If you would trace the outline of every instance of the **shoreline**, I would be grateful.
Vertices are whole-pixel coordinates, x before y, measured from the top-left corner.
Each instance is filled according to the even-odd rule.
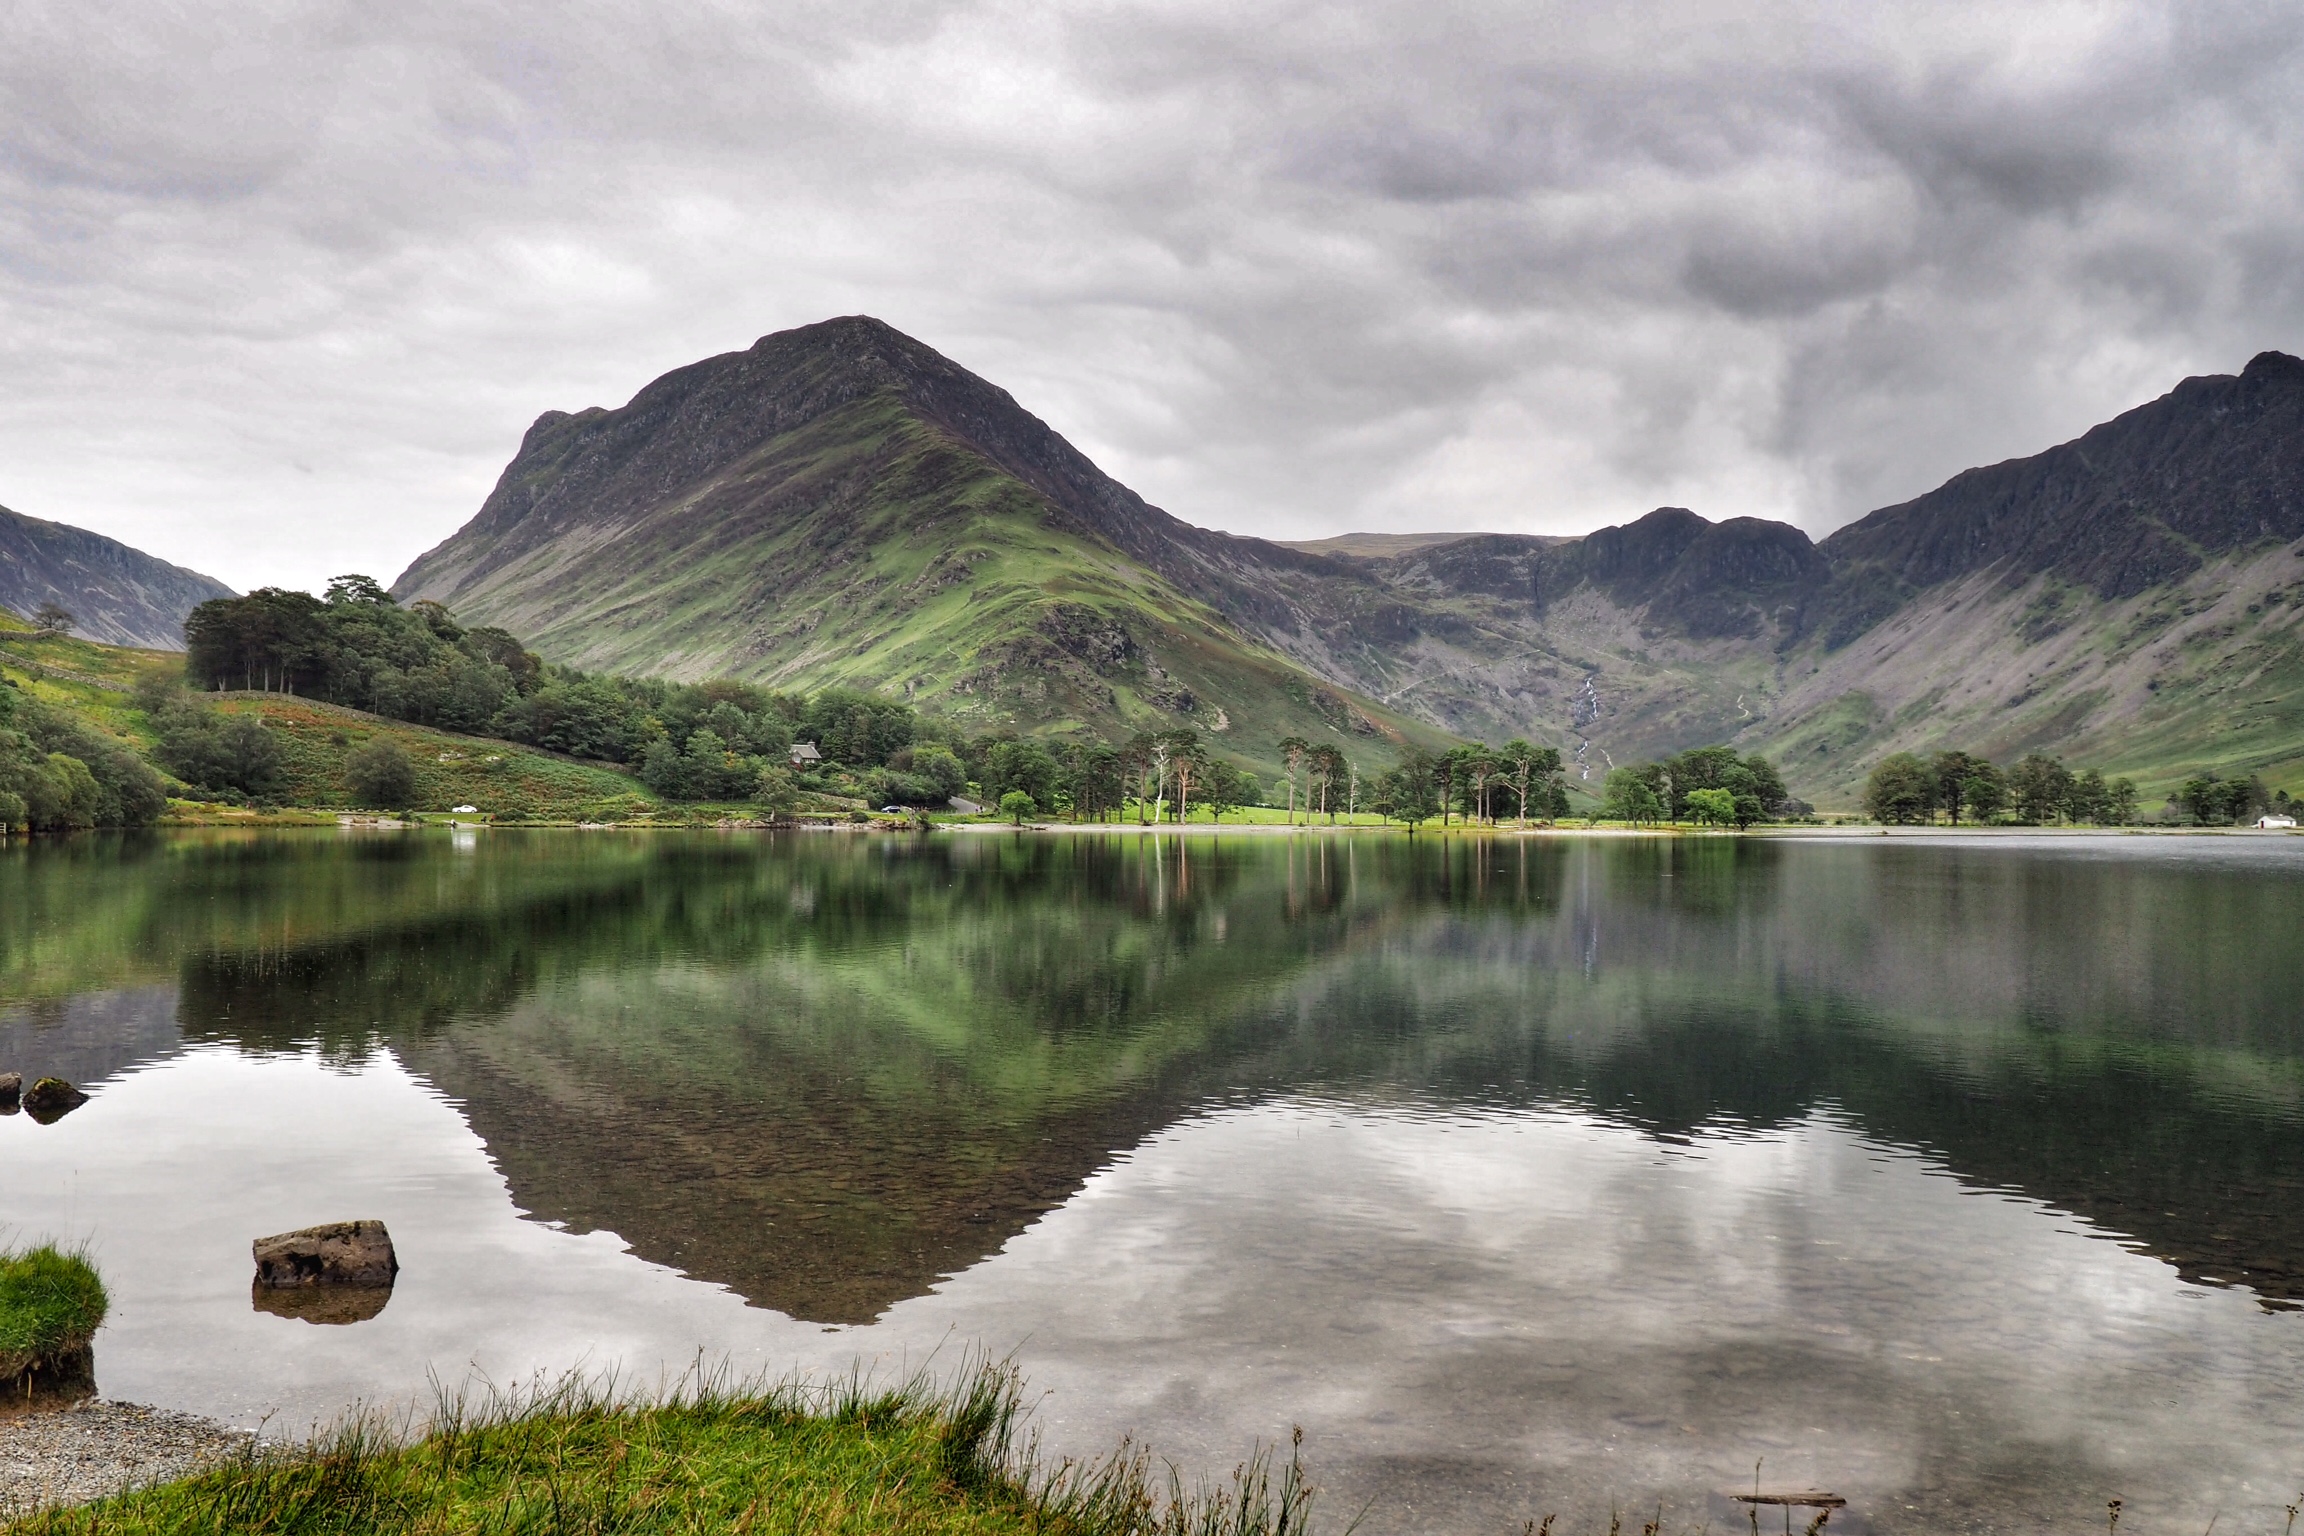
[[[69,1508],[130,1489],[187,1477],[238,1458],[256,1443],[256,1434],[203,1416],[98,1397],[68,1407],[0,1414],[0,1521],[13,1521],[44,1508]]]

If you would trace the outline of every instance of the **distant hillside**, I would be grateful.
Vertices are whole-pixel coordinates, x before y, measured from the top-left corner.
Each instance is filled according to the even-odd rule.
[[[1387,558],[1434,546],[1482,536],[1471,532],[1389,533],[1383,532],[1354,532],[1312,540],[1288,540],[1274,541],[1281,547],[1314,554],[1353,556],[1365,558]]]
[[[233,595],[232,589],[209,577],[168,563],[93,532],[22,515],[0,506],[0,604],[28,616],[50,601],[59,604],[74,616],[73,634],[113,645],[183,650],[182,623],[193,607],[209,599]]]
[[[1196,725],[1223,751],[1269,765],[1285,735],[1362,742],[1386,761],[1403,739],[1442,740],[1434,728],[1310,673],[1247,631],[1265,594],[1226,580],[1234,540],[1177,522],[1118,485],[1008,395],[878,321],[853,317],[783,333],[659,378],[623,408],[541,416],[476,518],[397,579],[395,597],[439,600],[466,621],[512,628],[550,660],[590,668],[695,679],[722,674],[788,688],[867,687],[940,711],[977,730],[1007,726],[1105,734]],[[1333,564],[1259,544],[1294,563]]]
[[[1816,543],[1790,525],[1666,508],[1575,540],[1508,535],[1353,535],[1289,545],[1200,529],[1145,504],[994,386],[877,321],[853,317],[783,333],[659,378],[622,408],[540,417],[478,517],[402,575],[394,590],[517,631],[555,661],[688,678],[724,673],[792,687],[870,687],[985,726],[1104,733],[1196,722],[1238,755],[1268,764],[1282,735],[1339,740],[1378,763],[1405,740],[1523,735],[1558,747],[1594,782],[1611,766],[1721,739],[1782,755],[1793,790],[1826,805],[1847,804],[1872,763],[1889,750],[1959,745],[2000,757],[2042,748],[2158,783],[2203,766],[2304,781],[2304,666],[2295,628],[2304,569],[2304,362],[2267,352],[2239,376],[2196,379],[2066,446],[1962,476]]]

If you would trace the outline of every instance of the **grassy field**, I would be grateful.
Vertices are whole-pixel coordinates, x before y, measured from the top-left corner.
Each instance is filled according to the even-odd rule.
[[[396,741],[416,764],[418,808],[439,811],[467,803],[498,819],[508,816],[548,820],[633,820],[657,811],[660,803],[637,779],[605,765],[584,763],[489,738],[459,735],[389,720],[350,709],[282,695],[237,693],[215,696],[226,711],[261,714],[267,725],[281,734],[286,780],[277,797],[285,804],[319,807],[350,805],[344,761],[363,744],[379,736]]]
[[[108,1297],[96,1272],[83,1256],[45,1244],[0,1255],[0,1382],[11,1381],[36,1362],[50,1356],[84,1347],[107,1315]]]
[[[359,1422],[287,1454],[258,1454],[220,1470],[69,1511],[48,1511],[0,1528],[14,1536],[133,1536],[185,1533],[243,1536],[353,1536],[498,1532],[737,1533],[996,1535],[1031,1532],[1108,1536],[1283,1536],[1303,1529],[1311,1495],[1293,1458],[1275,1475],[1261,1456],[1240,1470],[1229,1488],[1190,1494],[1154,1483],[1149,1457],[1128,1451],[1095,1465],[1042,1468],[1018,1443],[1019,1391],[1012,1373],[988,1367],[947,1393],[919,1385],[875,1394],[857,1383],[827,1392],[794,1387],[731,1393],[709,1383],[652,1406],[626,1406],[580,1386],[474,1410],[445,1404],[425,1439],[408,1445],[375,1421]]]

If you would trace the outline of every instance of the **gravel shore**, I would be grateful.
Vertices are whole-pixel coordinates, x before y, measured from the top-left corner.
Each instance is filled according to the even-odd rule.
[[[170,1480],[201,1470],[242,1452],[252,1437],[247,1433],[204,1418],[135,1404],[93,1400],[67,1410],[0,1416],[0,1518],[23,1513],[40,1506],[84,1503],[130,1486]]]

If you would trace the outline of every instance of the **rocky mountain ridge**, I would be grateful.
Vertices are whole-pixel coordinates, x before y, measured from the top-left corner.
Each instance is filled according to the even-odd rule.
[[[74,632],[84,638],[110,644],[156,649],[183,650],[183,619],[197,603],[234,594],[225,584],[87,530],[31,517],[0,507],[0,606],[29,617],[45,603],[55,602],[74,615]]]
[[[1445,733],[1554,742],[1596,779],[1609,765],[1716,739],[1787,753],[1794,787],[1831,802],[1884,750],[1942,739],[1992,753],[2056,747],[2147,776],[2208,761],[2267,770],[2304,762],[2304,712],[2285,705],[2295,645],[2287,542],[2304,535],[2304,362],[2267,352],[2238,376],[2200,378],[2042,455],[1979,469],[1815,541],[1787,524],[1666,508],[1574,540],[1507,535],[1360,536],[1294,545],[1200,529],[1144,502],[998,388],[874,319],[850,317],[777,334],[655,380],[623,408],[541,416],[477,518],[403,574],[394,589],[524,633],[554,660],[686,676],[722,671],[789,686],[874,686],[983,725],[1099,733],[1196,720],[1245,761],[1271,763],[1281,734],[1330,734],[1370,749]],[[2237,690],[2262,695],[2245,730],[2201,703]]]

